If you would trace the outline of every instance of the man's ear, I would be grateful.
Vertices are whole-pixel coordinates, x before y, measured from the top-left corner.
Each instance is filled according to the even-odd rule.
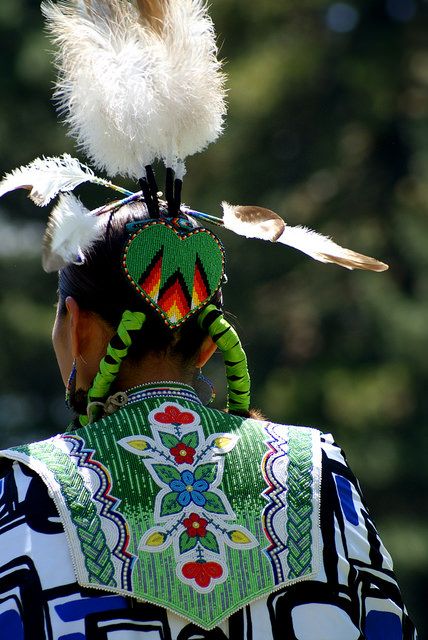
[[[81,338],[80,336],[81,312],[80,308],[74,298],[70,296],[68,296],[65,301],[65,305],[69,316],[69,321],[68,325],[71,348],[73,358],[76,359],[81,355]]]
[[[92,313],[81,309],[76,301],[73,297],[69,296],[65,302],[69,318],[69,327],[71,346],[73,358],[90,359],[94,348],[97,349],[99,342],[103,342],[107,339],[105,326],[99,317]]]
[[[207,336],[204,340],[201,346],[195,365],[198,368],[202,368],[209,360],[217,349],[217,346],[210,336]]]

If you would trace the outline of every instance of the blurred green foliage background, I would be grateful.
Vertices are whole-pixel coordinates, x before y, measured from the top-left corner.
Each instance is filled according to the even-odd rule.
[[[222,234],[228,252],[226,306],[234,315],[249,357],[254,385],[254,404],[273,420],[316,426],[333,432],[359,478],[380,531],[393,557],[405,600],[424,639],[428,634],[424,613],[428,592],[428,462],[428,250],[428,3],[415,0],[366,0],[362,2],[331,2],[327,0],[265,0],[253,3],[242,0],[213,0],[212,9],[229,78],[229,117],[225,135],[213,148],[190,160],[183,198],[200,210],[218,214],[221,200],[242,204],[261,204],[282,214],[289,224],[305,224],[334,237],[339,243],[390,263],[390,270],[382,274],[352,272],[320,264],[284,247]],[[22,192],[6,196],[0,204],[0,422],[2,447],[47,436],[62,429],[68,418],[50,339],[57,279],[41,272],[40,243],[47,211],[33,206]],[[37,0],[0,0],[0,171],[4,173],[41,155],[76,154],[72,142],[57,121],[51,98],[54,73]],[[219,388],[219,404],[225,395],[221,359],[216,359],[208,371]],[[84,190],[85,203],[94,206],[106,200],[106,194],[94,187]]]

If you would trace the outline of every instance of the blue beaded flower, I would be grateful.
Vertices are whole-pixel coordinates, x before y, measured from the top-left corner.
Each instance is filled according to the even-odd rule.
[[[204,497],[203,492],[207,491],[209,487],[208,483],[205,479],[196,480],[193,473],[187,470],[181,473],[181,480],[173,480],[169,485],[172,490],[173,491],[178,493],[177,501],[183,508],[192,502],[198,506],[204,506],[206,502],[206,498]]]

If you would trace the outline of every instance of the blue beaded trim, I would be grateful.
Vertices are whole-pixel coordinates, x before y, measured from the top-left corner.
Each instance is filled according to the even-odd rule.
[[[182,388],[160,387],[155,387],[157,388],[144,389],[137,391],[128,395],[128,406],[151,398],[181,399],[186,400],[200,404],[202,404],[202,402],[194,391],[189,388],[186,389]]]

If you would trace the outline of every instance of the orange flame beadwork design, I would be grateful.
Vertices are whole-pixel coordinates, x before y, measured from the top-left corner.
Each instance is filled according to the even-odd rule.
[[[152,300],[157,301],[159,296],[160,287],[162,271],[163,247],[156,255],[153,260],[146,273],[143,275],[138,284],[148,294]]]
[[[195,266],[195,271],[193,287],[192,300],[192,308],[199,307],[209,296],[209,288],[203,266],[198,256]]]
[[[181,320],[190,312],[191,308],[189,298],[189,294],[181,274],[177,271],[164,286],[159,296],[158,303],[159,307],[165,312],[170,320],[175,323]]]

